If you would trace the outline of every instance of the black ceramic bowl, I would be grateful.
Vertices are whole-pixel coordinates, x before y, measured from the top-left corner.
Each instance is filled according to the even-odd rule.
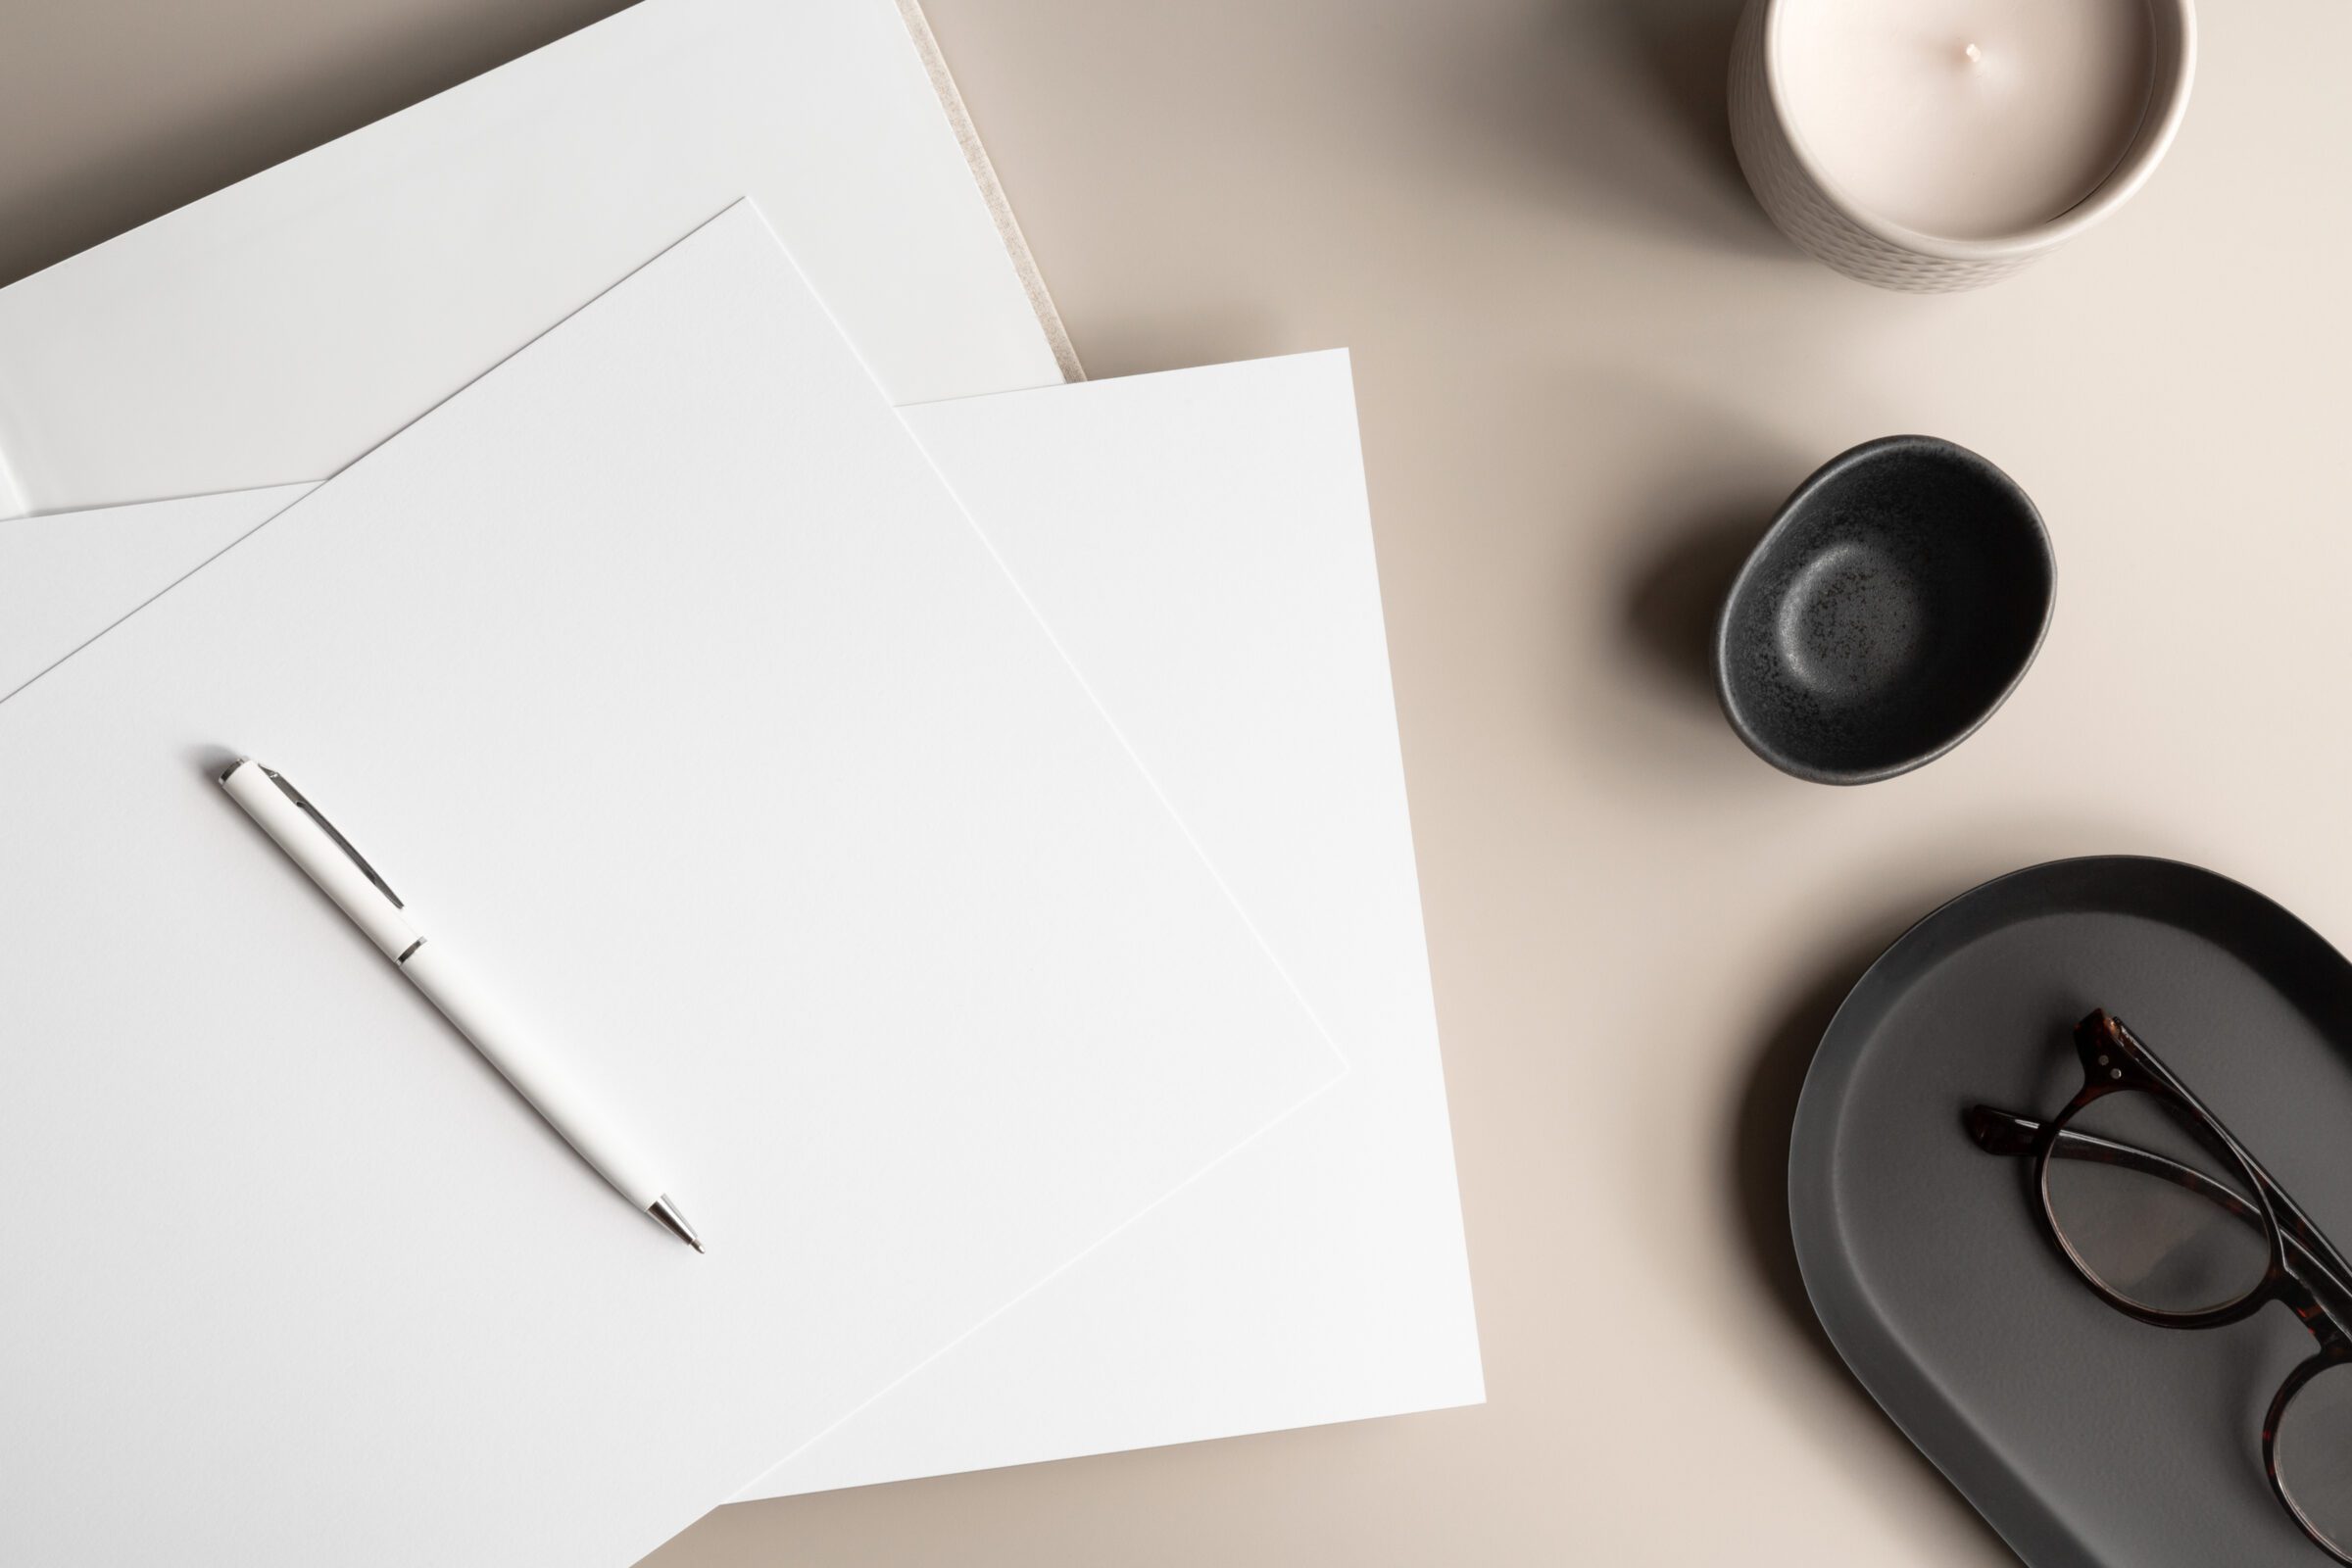
[[[1864,784],[1914,769],[1958,745],[1995,710],[2030,666],[2046,629],[2053,602],[2054,558],[2046,529],[2027,494],[1989,462],[1949,442],[1926,436],[1892,436],[1858,446],[1826,464],[1794,491],[1735,579],[1717,625],[1714,654],[1718,694],[1733,728],[1760,757],[1797,777],[1832,784]]]

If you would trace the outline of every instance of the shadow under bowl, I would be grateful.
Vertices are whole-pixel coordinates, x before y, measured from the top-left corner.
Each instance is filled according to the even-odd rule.
[[[1714,657],[1718,694],[1732,727],[1761,758],[1796,777],[1829,784],[1861,784],[1907,772],[1947,752],[1985,721],[2024,676],[2046,631],[2054,599],[2054,557],[2046,528],[2031,500],[2007,475],[1977,454],[1936,437],[1893,436],[1863,444],[1830,461],[1791,495],[1734,581],[1717,624]]]

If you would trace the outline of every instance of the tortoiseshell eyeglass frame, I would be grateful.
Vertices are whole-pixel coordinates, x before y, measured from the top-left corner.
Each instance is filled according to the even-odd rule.
[[[2086,1287],[2117,1311],[2154,1326],[2182,1329],[2216,1328],[2244,1320],[2275,1299],[2285,1303],[2318,1343],[2319,1352],[2290,1373],[2268,1407],[2261,1437],[2266,1477],[2277,1500],[2314,1544],[2337,1562],[2352,1565],[2352,1557],[2301,1510],[2280,1479],[2276,1445],[2282,1415],[2295,1396],[2320,1374],[2352,1359],[2352,1326],[2322,1300],[2322,1288],[2352,1311],[2352,1265],[2193,1094],[2119,1019],[2099,1008],[2077,1025],[2073,1038],[2086,1077],[2082,1090],[2047,1123],[1983,1104],[1970,1106],[1964,1119],[1970,1135],[1985,1152],[2033,1156],[2035,1217],[2042,1231]],[[2064,1236],[2053,1205],[2048,1170],[2053,1157],[2094,1160],[2170,1181],[2207,1199],[2241,1221],[2265,1232],[2269,1254],[2264,1276],[2243,1297],[2195,1312],[2166,1312],[2133,1300],[2107,1287]],[[2243,1192],[2154,1152],[2069,1129],[2069,1124],[2095,1102],[2120,1091],[2149,1094],[2163,1102],[2223,1167],[2240,1172]]]

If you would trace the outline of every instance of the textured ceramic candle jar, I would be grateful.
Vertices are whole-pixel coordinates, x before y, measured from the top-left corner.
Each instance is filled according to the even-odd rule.
[[[1765,211],[1802,248],[1839,272],[1886,288],[1928,293],[1976,287],[2015,271],[2106,218],[2144,183],[2173,140],[2187,104],[2196,51],[2191,0],[1747,0],[1736,36],[1729,78],[1731,126],[1740,163]]]

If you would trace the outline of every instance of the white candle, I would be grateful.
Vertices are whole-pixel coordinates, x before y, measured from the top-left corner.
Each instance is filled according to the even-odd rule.
[[[2108,179],[2134,143],[2151,106],[2157,32],[2147,0],[1778,0],[1769,44],[1778,74],[1783,114],[1823,175],[1851,205],[1919,233],[1968,241],[2021,233],[2068,213]]]

